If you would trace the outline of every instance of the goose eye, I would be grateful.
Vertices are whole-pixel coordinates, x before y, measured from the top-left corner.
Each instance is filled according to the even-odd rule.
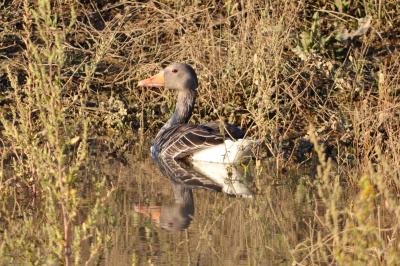
[[[177,73],[179,71],[177,69],[173,69],[172,71],[173,73]]]

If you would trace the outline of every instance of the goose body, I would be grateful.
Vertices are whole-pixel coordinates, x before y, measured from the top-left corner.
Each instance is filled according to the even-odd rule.
[[[251,148],[253,144],[253,141],[246,139],[240,139],[236,140],[227,139],[223,143],[207,148],[198,151],[192,154],[192,161],[197,161],[219,163],[233,163],[238,162],[247,157],[251,156]]]
[[[177,103],[173,115],[161,129],[153,141],[151,149],[151,154],[154,159],[158,157],[178,159],[189,158],[193,160],[210,162],[227,163],[233,163],[241,161],[245,157],[250,155],[252,142],[251,140],[244,139],[244,134],[241,129],[233,125],[226,123],[211,122],[206,124],[198,125],[193,125],[187,124],[190,118],[193,110],[197,93],[198,82],[196,73],[190,65],[179,63],[175,63],[162,70],[156,75],[144,80],[140,81],[138,85],[145,87],[163,87],[177,91]]]

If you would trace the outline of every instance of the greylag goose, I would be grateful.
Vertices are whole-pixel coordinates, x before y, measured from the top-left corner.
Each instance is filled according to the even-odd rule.
[[[197,76],[194,70],[190,65],[181,63],[174,63],[165,68],[155,75],[147,79],[141,80],[138,85],[144,87],[163,87],[177,91],[177,101],[174,113],[161,129],[153,141],[151,149],[151,154],[154,159],[159,156],[166,158],[180,159],[189,157],[193,160],[223,163],[234,163],[240,161],[250,153],[252,141],[243,138],[244,134],[242,130],[235,126],[227,123],[223,123],[224,130],[220,130],[220,122],[215,122],[199,125],[193,125],[187,124],[190,118],[194,107],[197,91],[198,83]]]

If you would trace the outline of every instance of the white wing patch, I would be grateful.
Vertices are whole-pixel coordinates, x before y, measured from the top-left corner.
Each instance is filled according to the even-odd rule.
[[[251,140],[245,139],[240,139],[236,141],[233,141],[229,139],[224,141],[224,143],[203,149],[194,153],[192,157],[193,161],[199,161],[219,163],[235,163],[241,161],[247,157],[251,157],[252,153],[251,148],[255,142]]]

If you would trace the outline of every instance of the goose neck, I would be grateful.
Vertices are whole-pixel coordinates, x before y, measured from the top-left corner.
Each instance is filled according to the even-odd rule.
[[[196,95],[196,91],[186,90],[185,91],[181,91],[178,93],[176,105],[174,113],[165,125],[167,127],[169,127],[178,124],[186,124],[189,120],[192,114],[192,113],[194,106]]]

